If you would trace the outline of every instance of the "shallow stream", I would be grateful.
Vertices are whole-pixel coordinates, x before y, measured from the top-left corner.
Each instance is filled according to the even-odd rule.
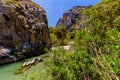
[[[0,80],[22,80],[22,77],[27,74],[31,73],[36,70],[38,70],[36,69],[40,67],[38,66],[41,66],[42,63],[40,63],[32,67],[21,74],[15,75],[15,73],[17,70],[18,69],[22,66],[24,62],[31,60],[36,57],[33,57],[31,58],[20,61],[8,64],[7,64],[0,66]]]

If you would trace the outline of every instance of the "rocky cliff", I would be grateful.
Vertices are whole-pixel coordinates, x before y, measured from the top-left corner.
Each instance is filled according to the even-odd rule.
[[[81,18],[82,21],[86,19],[86,18],[81,12],[86,9],[91,7],[91,5],[89,6],[75,6],[71,9],[67,11],[64,13],[62,18],[60,18],[56,25],[57,26],[65,26],[68,31],[72,26],[76,24],[78,22],[76,21],[77,19],[80,20]],[[79,24],[79,22],[76,26],[77,29],[79,29],[83,27],[83,24]]]
[[[46,17],[46,12],[40,7],[36,4],[30,0],[1,0],[0,5],[0,64],[15,61],[21,59],[25,57],[31,56],[39,54],[43,51],[44,48],[49,48],[50,46],[50,39],[49,34],[48,25]]]

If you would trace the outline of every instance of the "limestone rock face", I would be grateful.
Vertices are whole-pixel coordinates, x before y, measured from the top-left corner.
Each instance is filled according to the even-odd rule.
[[[62,18],[60,18],[56,25],[57,26],[65,26],[68,31],[73,25],[77,23],[76,19],[81,20],[79,19],[85,20],[85,16],[84,15],[79,12],[81,12],[86,9],[92,6],[74,6],[73,8],[69,10],[64,13]],[[80,28],[84,27],[82,26],[84,25],[79,24],[75,27]]]
[[[9,53],[18,57],[20,55],[29,56],[36,55],[34,54],[39,54],[39,52],[42,52],[44,48],[49,48],[50,46],[50,40],[48,27],[48,23],[46,17],[46,12],[40,7],[36,4],[30,0],[20,0],[14,1],[10,0],[6,0],[6,2],[4,3],[0,3],[0,46],[4,47],[2,48],[7,48],[11,49],[11,53]],[[0,62],[2,58],[3,60],[3,57],[0,57]],[[0,55],[2,54],[1,52]],[[4,57],[6,57],[5,55]],[[19,55],[18,54],[19,52]]]

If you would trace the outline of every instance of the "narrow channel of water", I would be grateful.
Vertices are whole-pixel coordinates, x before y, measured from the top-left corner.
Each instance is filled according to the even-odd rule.
[[[8,64],[0,66],[0,80],[22,80],[20,78],[20,76],[23,76],[24,74],[17,75],[13,74],[17,71],[17,69],[21,67],[25,61],[28,61],[33,59],[34,58],[31,58],[27,59],[20,61]],[[16,77],[17,77],[18,78],[16,78]],[[15,79],[14,79],[14,78],[15,78]]]

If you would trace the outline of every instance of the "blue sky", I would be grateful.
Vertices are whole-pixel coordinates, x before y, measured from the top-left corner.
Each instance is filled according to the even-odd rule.
[[[64,12],[72,8],[73,6],[78,5],[85,6],[86,5],[90,5],[90,4],[94,5],[100,1],[101,0],[32,0],[35,2],[40,5],[44,10],[45,8],[45,10],[47,14],[48,24],[49,26],[53,26],[54,27],[59,19],[60,18],[61,18]]]

